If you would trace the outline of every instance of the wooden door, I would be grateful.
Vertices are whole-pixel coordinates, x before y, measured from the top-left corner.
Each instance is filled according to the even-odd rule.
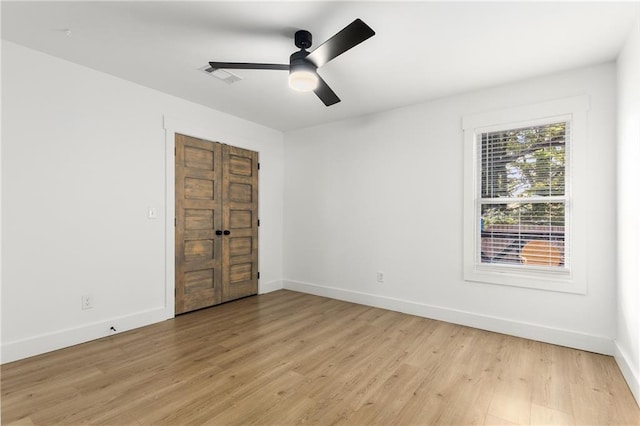
[[[225,234],[222,243],[222,298],[223,302],[258,293],[258,154],[252,151],[224,145],[222,150],[223,166],[223,225]]]
[[[176,204],[175,249],[175,313],[179,314],[258,293],[258,153],[251,151],[176,134],[175,184]]]
[[[175,232],[175,312],[178,314],[221,303],[222,299],[221,238],[214,233],[222,228],[222,176],[221,145],[182,135],[176,134],[175,183],[176,226]]]

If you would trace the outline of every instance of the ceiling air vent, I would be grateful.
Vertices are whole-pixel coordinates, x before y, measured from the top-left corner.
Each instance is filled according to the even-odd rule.
[[[207,74],[225,82],[225,83],[230,84],[234,83],[243,79],[241,77],[229,71],[222,69],[214,69],[209,65],[199,68],[199,70]]]

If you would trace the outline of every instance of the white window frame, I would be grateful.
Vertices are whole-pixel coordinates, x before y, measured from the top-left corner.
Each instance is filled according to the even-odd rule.
[[[588,96],[585,95],[466,116],[462,120],[464,138],[464,281],[512,286],[570,293],[585,294],[587,290],[586,273],[586,236],[588,173],[586,169]],[[477,137],[486,132],[512,129],[562,121],[569,122],[570,128],[567,153],[568,157],[566,175],[567,194],[566,211],[568,227],[565,231],[565,248],[570,253],[571,261],[569,267],[554,271],[545,268],[507,265],[483,264],[479,262],[480,238],[479,197],[479,170]]]

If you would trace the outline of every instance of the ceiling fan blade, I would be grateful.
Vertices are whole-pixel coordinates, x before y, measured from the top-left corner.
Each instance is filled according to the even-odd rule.
[[[354,21],[314,50],[305,58],[311,61],[319,68],[331,60],[376,34],[374,31],[359,18]]]
[[[253,69],[276,70],[284,70],[288,71],[290,67],[288,64],[276,64],[254,63],[248,63],[226,62],[209,62],[209,65],[214,69]]]
[[[314,92],[327,107],[340,102],[339,97],[335,93],[322,78],[318,74],[318,85]]]

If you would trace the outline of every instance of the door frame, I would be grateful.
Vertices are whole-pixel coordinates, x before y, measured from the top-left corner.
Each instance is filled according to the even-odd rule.
[[[241,137],[220,130],[224,125],[217,126],[218,128],[196,124],[183,120],[178,120],[164,115],[163,120],[163,126],[165,133],[165,237],[164,241],[165,249],[165,316],[170,319],[175,317],[175,204],[175,133],[246,149],[260,153],[256,143],[246,140]],[[262,244],[258,246],[258,265],[262,265],[261,258]],[[260,281],[258,281],[258,294],[262,293]],[[258,191],[258,206],[262,205]],[[260,228],[258,228],[258,241],[260,241]]]

